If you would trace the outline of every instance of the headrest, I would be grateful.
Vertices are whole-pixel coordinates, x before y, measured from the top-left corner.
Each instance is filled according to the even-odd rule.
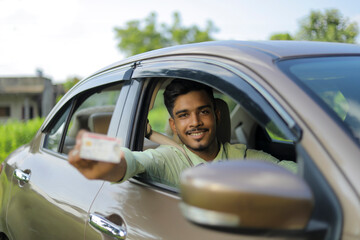
[[[94,113],[89,116],[88,123],[89,128],[91,132],[103,134],[107,134],[110,123],[111,118],[112,116],[112,112],[97,112],[99,113]]]

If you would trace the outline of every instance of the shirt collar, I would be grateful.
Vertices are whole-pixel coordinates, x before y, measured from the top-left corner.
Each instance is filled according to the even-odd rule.
[[[206,161],[194,153],[190,150],[183,144],[182,143],[182,147],[186,150],[185,151],[188,155],[192,162],[193,162],[194,166],[204,163],[207,163],[207,161]],[[220,160],[226,159],[226,154],[224,150],[223,144],[221,142],[220,145],[220,149],[217,155],[212,162],[216,162]]]

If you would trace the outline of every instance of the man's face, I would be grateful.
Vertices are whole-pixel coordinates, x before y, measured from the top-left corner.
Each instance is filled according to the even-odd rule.
[[[174,134],[177,134],[180,139],[191,151],[204,153],[209,152],[218,151],[216,137],[216,114],[220,114],[214,112],[214,107],[212,101],[205,91],[201,90],[202,91],[192,91],[186,94],[179,96],[175,101],[173,111],[173,118],[170,118],[169,122]]]

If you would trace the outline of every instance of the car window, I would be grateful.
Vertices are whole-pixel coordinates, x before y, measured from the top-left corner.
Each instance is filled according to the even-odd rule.
[[[59,148],[62,135],[64,131],[66,120],[70,112],[71,108],[71,104],[69,104],[65,107],[65,111],[60,115],[60,117],[54,119],[58,119],[53,126],[50,131],[46,135],[45,141],[44,144],[44,148],[48,149],[52,151],[57,152]]]
[[[153,130],[163,133],[165,133],[169,131],[168,127],[168,123],[169,115],[164,103],[163,95],[164,89],[160,89],[157,94],[155,99],[154,104],[148,115],[148,119],[150,123]]]
[[[227,94],[217,89],[213,89],[216,102],[221,114],[217,127],[217,137],[220,142],[228,142],[232,144],[244,144],[247,148],[265,152],[280,160],[296,161],[295,147],[292,141],[288,140],[277,124],[269,116],[265,125],[264,118],[260,120],[253,116],[244,105]],[[177,135],[174,135],[169,125],[169,114],[164,104],[163,94],[167,81],[163,85],[157,93],[154,103],[149,111],[148,119],[153,131],[159,132],[180,145],[182,144]],[[162,144],[168,145],[167,141],[159,143],[154,143],[145,138],[143,150],[153,149],[158,147]],[[145,174],[139,177],[145,181],[151,182],[156,181],[162,182],[163,180],[149,177]],[[248,103],[249,106],[254,106],[254,103]],[[248,97],[247,101],[252,101]],[[223,104],[218,105],[220,101]],[[244,156],[239,156],[240,159]]]
[[[360,96],[358,92],[360,81],[360,57],[356,56],[350,56],[348,57],[329,57],[317,58],[295,59],[283,61],[279,62],[280,68],[293,79],[310,93],[324,109],[328,110],[331,116],[351,131],[351,133],[360,144]]]
[[[74,106],[74,109],[71,115],[70,121],[67,123],[68,116],[72,105],[67,106],[64,112],[55,123],[47,135],[45,142],[44,147],[50,150],[67,154],[72,149],[75,144],[75,139],[78,132],[82,129],[92,132],[103,134],[107,134],[107,133],[115,106],[115,105],[120,93],[121,85],[117,84],[101,89],[92,90],[79,95],[73,102]],[[66,132],[63,147],[61,147],[61,137]]]

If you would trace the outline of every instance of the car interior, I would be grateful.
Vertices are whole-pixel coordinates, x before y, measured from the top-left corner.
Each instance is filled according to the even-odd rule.
[[[110,123],[115,107],[116,101],[119,95],[121,89],[121,85],[115,85],[94,92],[86,93],[78,99],[76,104],[77,106],[68,125],[69,125],[61,152],[67,155],[74,146],[77,133],[82,129],[92,132],[102,134],[107,134]],[[54,145],[58,145],[56,138],[62,133],[65,123],[64,124],[56,130],[56,127],[52,130],[54,133],[48,135],[47,148],[51,149],[52,141]]]
[[[265,127],[261,126],[242,106],[226,95],[215,89],[214,92],[216,106],[220,111],[221,118],[218,124],[217,138],[220,142],[241,143],[247,145],[248,148],[252,149],[261,150],[268,153],[281,160],[285,160],[296,161],[295,147],[294,143],[273,134]],[[156,147],[160,144],[167,144],[174,145],[174,143],[180,144],[180,141],[176,135],[174,136],[168,123],[169,116],[165,107],[162,101],[163,96],[162,94],[166,86],[172,79],[166,79],[168,80],[162,81],[155,87],[149,109],[148,119],[153,131],[157,133],[154,138],[153,134],[149,141],[145,138],[143,150]],[[163,127],[154,128],[155,122],[152,113],[154,110],[156,115],[160,112],[158,108],[163,108],[162,112],[167,112],[163,117]]]
[[[287,160],[296,161],[295,147],[292,142],[272,134],[267,128],[260,125],[242,106],[226,95],[215,89],[214,94],[216,101],[216,107],[220,110],[221,118],[218,124],[218,129],[217,136],[220,142],[241,143],[246,145],[251,149],[261,150],[268,153],[281,160]],[[177,136],[173,134],[168,124],[168,120],[169,116],[163,102],[163,92],[166,86],[170,83],[172,79],[167,79],[159,81],[153,91],[150,102],[149,107],[148,121],[154,133],[150,139],[144,138],[143,149],[155,148],[161,144],[165,144],[179,146],[180,142]],[[66,154],[72,149],[75,143],[75,138],[77,133],[80,129],[84,129],[94,133],[107,134],[113,112],[116,105],[107,105],[103,106],[91,106],[77,109],[72,118],[62,152]]]

